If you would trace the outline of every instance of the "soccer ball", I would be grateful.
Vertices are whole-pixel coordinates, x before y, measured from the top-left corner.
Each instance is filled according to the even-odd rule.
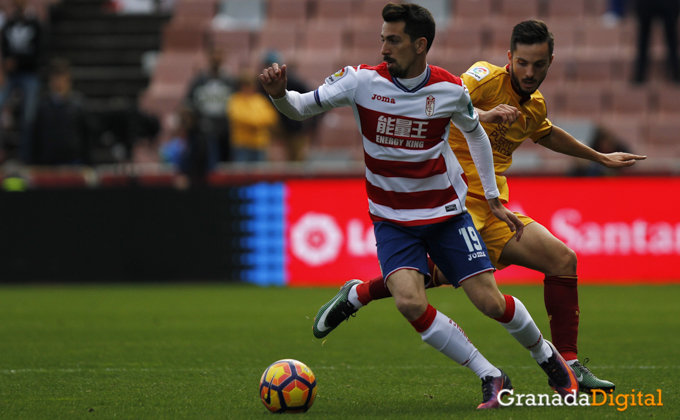
[[[273,362],[264,372],[260,381],[260,398],[267,409],[275,413],[294,412],[305,412],[313,405],[317,390],[315,375],[307,366],[299,361],[291,359],[285,359]]]

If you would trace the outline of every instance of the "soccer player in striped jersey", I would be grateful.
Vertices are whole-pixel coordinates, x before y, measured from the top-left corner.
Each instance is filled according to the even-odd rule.
[[[378,256],[387,289],[394,298],[397,308],[427,343],[453,360],[471,369],[482,379],[483,401],[478,408],[499,407],[498,394],[502,389],[512,389],[510,378],[481,355],[457,324],[428,304],[424,284],[430,280],[428,254],[451,283],[462,287],[475,306],[486,315],[500,322],[521,345],[526,348],[555,384],[555,389],[567,399],[579,390],[575,374],[552,344],[544,339],[524,305],[517,298],[501,294],[496,285],[485,245],[479,237],[465,206],[467,186],[462,169],[447,142],[451,122],[463,135],[479,174],[485,199],[493,216],[507,224],[519,240],[523,229],[523,223],[501,204],[494,174],[492,150],[462,80],[444,70],[427,64],[426,56],[435,34],[435,25],[431,13],[417,4],[389,4],[383,9],[382,54],[385,62],[377,66],[346,67],[328,78],[316,91],[305,94],[286,90],[286,67],[276,65],[264,70],[260,77],[264,87],[279,110],[292,119],[304,119],[336,107],[351,106],[363,139],[369,212],[374,224]],[[338,316],[337,299],[323,307],[315,324],[315,335],[326,330],[326,321]]]
[[[529,20],[516,25],[513,31],[508,56],[509,64],[504,67],[495,66],[487,62],[476,62],[462,77],[489,137],[493,151],[496,176],[501,202],[508,203],[509,191],[506,178],[502,175],[512,164],[512,154],[524,140],[528,139],[557,152],[597,162],[609,168],[618,168],[630,166],[646,157],[627,153],[598,153],[548,121],[546,104],[538,88],[546,76],[553,59],[554,39],[544,22]],[[544,274],[544,301],[549,316],[552,339],[556,347],[576,372],[581,391],[587,392],[593,389],[609,391],[616,389],[612,382],[599,379],[577,359],[577,339],[580,310],[578,303],[577,280],[577,258],[575,252],[554,236],[544,227],[527,216],[516,214],[526,226],[521,241],[513,240],[514,234],[490,212],[484,196],[478,170],[475,166],[463,133],[452,126],[448,142],[464,170],[469,186],[466,205],[475,225],[487,247],[491,261],[496,268],[501,269],[513,264],[533,269]],[[333,322],[316,329],[317,336],[324,336],[364,305],[375,299],[390,297],[390,292],[381,276],[366,282],[352,280],[343,287],[333,302],[340,302],[330,317]],[[451,283],[441,271],[430,262],[433,280],[428,287]]]

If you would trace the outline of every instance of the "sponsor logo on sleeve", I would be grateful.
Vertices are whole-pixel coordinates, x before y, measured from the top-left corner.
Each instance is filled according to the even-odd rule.
[[[346,68],[343,68],[332,75],[326,78],[325,83],[329,85],[334,83],[343,77],[347,74]]]
[[[478,81],[480,81],[484,78],[489,75],[490,72],[488,68],[481,66],[477,66],[468,70],[465,74],[467,74],[471,76]]]
[[[475,113],[473,105],[471,101],[469,101],[467,107],[468,112],[470,117],[473,118]]]

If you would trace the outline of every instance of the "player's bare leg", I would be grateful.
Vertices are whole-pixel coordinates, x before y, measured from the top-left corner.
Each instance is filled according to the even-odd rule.
[[[546,308],[550,317],[551,335],[556,347],[577,373],[582,392],[588,392],[593,389],[600,389],[605,391],[614,390],[615,386],[612,382],[600,379],[577,360],[577,343],[579,316],[576,268],[577,264],[576,254],[562,242],[551,234],[548,230],[536,221],[525,226],[524,234],[519,242],[513,240],[507,241],[498,261],[504,265],[518,265],[538,271],[545,275],[544,286],[544,296]],[[383,279],[379,277],[354,287],[357,309],[373,300],[392,296],[384,285]],[[429,288],[450,283],[436,267],[430,266],[434,281],[429,283]]]
[[[499,263],[506,265],[516,265],[532,269],[545,274],[544,285],[544,299],[550,322],[551,335],[555,345],[560,352],[577,373],[582,391],[587,392],[593,389],[601,389],[607,391],[615,389],[615,385],[611,382],[599,379],[588,369],[579,362],[577,356],[577,342],[580,310],[578,305],[577,272],[577,257],[575,252],[554,236],[543,226],[535,222],[526,226],[521,241],[510,240],[505,245],[499,259]]]
[[[383,285],[394,299],[397,308],[421,335],[423,340],[454,360],[469,367],[482,378],[484,401],[479,408],[490,408],[499,406],[497,395],[503,387],[511,387],[509,380],[501,371],[495,368],[490,372],[490,365],[471,344],[465,345],[456,331],[465,336],[455,323],[429,305],[425,291],[425,278],[421,273],[410,269],[396,270],[385,282],[381,277],[366,284],[355,279],[345,284],[335,298],[321,308],[315,320],[314,327],[315,337],[323,337],[363,304],[358,299],[357,289],[363,288],[365,294],[370,284],[384,295]],[[551,344],[545,341],[525,307],[519,300],[511,296],[502,295],[498,289],[491,271],[486,271],[469,278],[462,282],[462,286],[472,303],[484,314],[500,322],[519,343],[530,351],[532,356],[546,372],[560,394],[566,397],[579,388],[576,377],[557,350],[552,348]],[[326,324],[326,320],[337,317],[337,324]],[[437,273],[431,264],[428,271]],[[322,335],[317,335],[318,331],[323,331]]]
[[[504,295],[499,291],[491,270],[476,275],[462,282],[462,287],[470,300],[481,312],[499,322],[522,346],[530,351],[531,355],[548,376],[552,386],[563,397],[572,399],[579,387],[575,373],[568,365],[556,348],[543,337],[528,311],[519,299],[509,295]]]
[[[422,340],[440,352],[456,362],[471,369],[482,381],[483,400],[478,409],[497,408],[501,405],[497,396],[502,389],[512,389],[512,385],[507,375],[490,363],[473,345],[459,326],[445,315],[435,309],[428,303],[424,283],[424,276],[420,272],[410,269],[401,269],[392,273],[387,279],[385,283],[395,300],[396,307],[400,312],[412,325],[421,336]],[[495,308],[491,303],[489,311],[498,312],[501,308]]]
[[[525,227],[525,235],[519,242],[511,240],[506,243],[500,256],[499,263],[519,265],[545,274],[544,287],[545,305],[549,316],[553,342],[568,361],[577,359],[577,340],[579,320],[579,313],[576,268],[577,264],[577,258],[575,252],[554,236],[544,227],[535,221]]]
[[[341,287],[339,292],[328,302],[320,308],[314,320],[313,329],[315,337],[322,338],[326,336],[344,321],[355,314],[359,309],[373,300],[393,297],[382,276],[380,276],[366,282],[356,279],[349,280]],[[438,278],[437,274],[439,271],[431,260],[428,260],[428,267],[432,280],[425,285],[425,288],[435,287],[439,285],[434,279]]]

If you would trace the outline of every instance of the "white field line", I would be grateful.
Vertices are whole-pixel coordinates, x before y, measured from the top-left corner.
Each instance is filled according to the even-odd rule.
[[[46,369],[42,368],[30,369],[10,369],[0,370],[0,374],[33,373],[68,373],[91,372],[196,372],[203,373],[219,371],[229,371],[233,369],[227,367],[221,368],[202,369],[198,368],[66,368]]]
[[[109,372],[196,372],[203,373],[225,371],[231,371],[235,369],[227,367],[205,369],[197,368],[60,368],[50,369],[40,368],[18,369],[8,369],[0,370],[0,374],[39,373],[75,373],[88,372],[92,373]],[[596,370],[653,370],[680,369],[680,365],[658,366],[590,366]],[[373,366],[358,366],[344,365],[342,366],[315,366],[314,370],[365,370],[384,369]],[[449,368],[458,368],[461,366],[451,365],[428,365],[426,366],[395,366],[390,369],[407,370],[411,370],[434,369],[439,370]],[[536,366],[530,365],[524,365],[520,366],[503,366],[504,369],[536,369]]]
[[[680,365],[658,366],[594,366],[588,365],[588,367],[596,370],[605,369],[615,369],[638,370],[671,369],[680,369]],[[426,366],[396,366],[389,368],[392,369],[402,370],[423,369],[433,369],[456,368],[462,366],[452,365],[430,365]],[[338,369],[357,369],[366,370],[377,369],[379,367],[371,366],[358,366],[344,365],[342,366],[315,366],[314,369],[324,370],[325,369],[331,370]],[[536,365],[509,366],[502,364],[502,369],[536,369]],[[378,369],[385,369],[382,366]]]

